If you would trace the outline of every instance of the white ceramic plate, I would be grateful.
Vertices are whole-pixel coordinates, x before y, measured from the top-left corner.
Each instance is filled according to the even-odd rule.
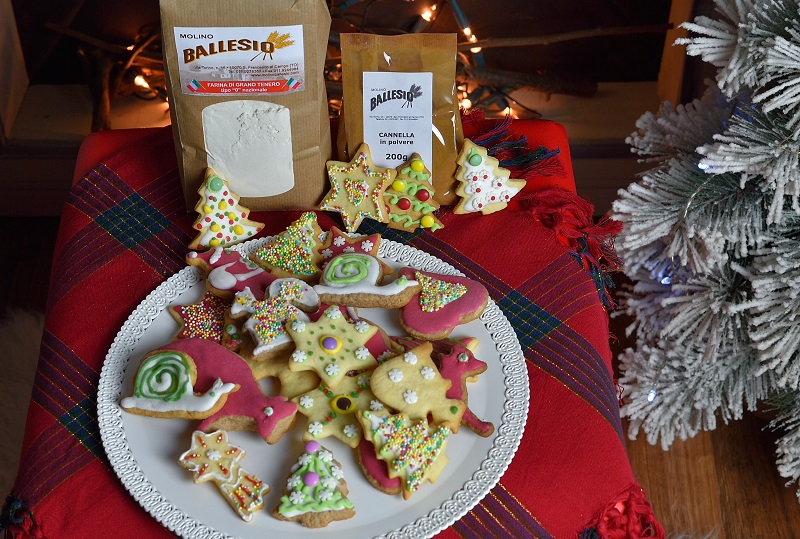
[[[298,524],[278,521],[269,514],[279,501],[288,470],[302,451],[301,435],[307,419],[299,413],[296,426],[275,445],[268,445],[254,432],[230,432],[231,442],[247,451],[241,466],[273,487],[265,497],[265,508],[248,523],[241,520],[210,483],[194,485],[190,473],[177,464],[178,456],[188,449],[196,421],[150,418],[124,412],[119,405],[120,397],[132,394],[133,377],[144,354],[169,342],[178,328],[166,307],[199,301],[206,289],[199,269],[189,266],[162,283],[134,310],[117,335],[105,359],[99,383],[98,412],[100,435],[111,465],[130,494],[165,527],[186,539],[279,537],[283,539],[306,538],[311,534],[337,539],[375,537],[425,539],[448,527],[478,503],[499,480],[512,459],[521,440],[528,413],[529,389],[526,363],[514,330],[497,305],[492,300],[480,319],[456,328],[451,337],[476,337],[481,341],[475,355],[490,365],[476,383],[469,384],[469,406],[478,417],[495,423],[495,434],[485,439],[464,428],[451,437],[446,451],[450,461],[435,484],[426,483],[407,500],[377,492],[363,477],[349,447],[332,438],[321,440],[341,463],[357,516],[349,520],[333,522],[325,528],[310,530]],[[427,271],[457,275],[462,274],[436,257],[396,242],[382,240],[379,255],[393,267],[408,266]],[[358,314],[382,326],[391,335],[404,335],[392,310],[360,309]],[[266,240],[262,238],[235,247],[243,253],[252,252]],[[269,380],[261,382],[267,392],[271,389]]]

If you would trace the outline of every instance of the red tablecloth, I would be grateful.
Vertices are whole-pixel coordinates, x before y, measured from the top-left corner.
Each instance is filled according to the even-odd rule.
[[[157,285],[183,267],[195,214],[185,209],[178,177],[171,131],[167,128],[93,136],[93,150],[82,152],[75,181],[65,206],[53,262],[48,312],[17,479],[0,523],[15,537],[80,538],[158,538],[172,535],[131,498],[109,465],[97,429],[96,395],[100,370],[113,339],[131,312]],[[552,221],[534,218],[532,212],[515,208],[488,215],[455,215],[444,209],[439,217],[446,227],[434,234],[390,231],[371,223],[370,229],[428,252],[485,284],[516,330],[527,362],[531,399],[524,437],[511,465],[496,487],[470,512],[436,537],[477,537],[663,537],[662,531],[631,471],[624,444],[615,385],[611,373],[608,320],[594,279],[566,240],[555,235]],[[564,165],[561,176],[544,178],[538,188],[558,189],[564,201],[575,199],[566,137],[561,127],[551,122],[518,122],[531,143],[561,148]],[[298,216],[298,212],[254,213],[252,218],[268,223],[264,235],[280,232]],[[323,228],[339,223],[337,214],[318,213]]]

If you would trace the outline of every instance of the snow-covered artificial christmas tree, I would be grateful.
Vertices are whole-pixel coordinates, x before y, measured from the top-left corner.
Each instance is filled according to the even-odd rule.
[[[741,418],[745,410],[772,408],[776,411],[771,426],[778,430],[777,463],[780,474],[796,484],[800,470],[800,0],[715,0],[715,13],[682,25],[690,34],[676,43],[717,68],[716,78],[703,97],[685,105],[662,104],[658,112],[642,115],[628,141],[634,151],[654,165],[640,180],[621,191],[613,206],[613,217],[625,225],[616,245],[633,285],[622,293],[622,310],[635,319],[628,330],[636,336],[636,348],[624,351],[619,361],[627,397],[621,413],[630,419],[631,438],[643,431],[649,442],[668,448],[676,438],[684,439],[715,428],[719,418],[726,422]]]

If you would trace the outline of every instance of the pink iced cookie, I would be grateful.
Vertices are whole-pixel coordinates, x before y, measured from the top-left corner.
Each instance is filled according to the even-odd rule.
[[[373,443],[363,438],[355,450],[356,459],[365,477],[372,486],[384,493],[394,495],[401,493],[401,481],[399,477],[390,477],[388,473],[387,463],[377,457]]]
[[[400,309],[400,324],[409,334],[420,339],[434,340],[447,338],[455,327],[479,318],[487,305],[489,297],[487,289],[480,282],[464,277],[431,273],[403,267],[399,272],[399,276],[417,280],[422,288],[419,293],[413,297],[409,303]]]
[[[191,251],[186,258],[187,264],[199,267],[207,276],[207,288],[216,295],[232,299],[235,294],[249,287],[258,300],[263,299],[264,291],[276,277],[240,254],[235,250],[223,247],[217,247],[202,253]]]
[[[159,349],[182,352],[190,356],[196,365],[197,375],[195,387],[198,391],[206,391],[218,379],[239,385],[239,389],[231,393],[222,408],[202,421],[198,428],[206,433],[215,430],[255,430],[268,444],[275,444],[294,424],[297,406],[282,396],[265,396],[246,362],[237,355],[215,342],[201,339],[188,339],[174,342]]]

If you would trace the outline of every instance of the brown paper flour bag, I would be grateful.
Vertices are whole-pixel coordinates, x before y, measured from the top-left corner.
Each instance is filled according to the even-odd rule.
[[[194,209],[206,167],[210,167],[229,182],[232,191],[241,197],[241,203],[252,210],[304,210],[317,208],[329,186],[325,163],[331,156],[330,128],[323,71],[330,26],[330,15],[325,0],[218,0],[212,1],[160,0],[163,50],[173,131],[187,210]]]
[[[390,36],[344,32],[341,36],[343,96],[343,113],[338,136],[340,159],[348,160],[361,143],[369,144],[373,159],[378,166],[394,168],[407,161],[413,152],[420,154],[431,173],[435,201],[444,204],[453,204],[458,198],[455,192],[456,183],[457,156],[463,137],[455,77],[457,55],[455,34],[425,33]]]

